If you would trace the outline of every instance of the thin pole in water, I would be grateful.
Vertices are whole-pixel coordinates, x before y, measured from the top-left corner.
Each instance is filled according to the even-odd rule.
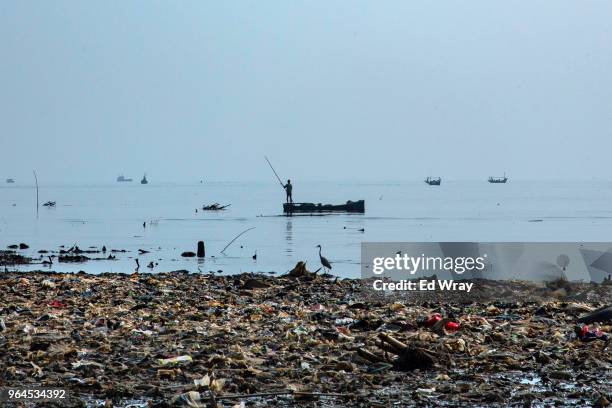
[[[35,170],[33,170],[34,178],[35,176],[36,192],[36,200],[37,208],[36,206],[37,212],[37,219],[39,216],[39,189],[38,184],[37,175]]]
[[[237,239],[245,233],[253,229],[255,229],[255,227],[251,227],[243,231],[239,234],[226,245],[221,252],[223,255],[224,253],[224,251]]]

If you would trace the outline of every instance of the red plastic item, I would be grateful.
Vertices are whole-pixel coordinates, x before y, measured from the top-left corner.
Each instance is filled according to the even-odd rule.
[[[583,325],[585,326],[582,326],[581,332],[579,337],[582,338],[588,333],[589,333],[589,329],[588,325]]]
[[[460,323],[454,322],[447,322],[445,326],[445,328],[446,330],[451,332],[458,331],[460,328]]]
[[[56,308],[64,308],[68,306],[62,302],[57,300],[54,300],[49,303],[49,306]]]
[[[434,313],[426,320],[425,325],[425,326],[430,327],[432,326],[442,319],[442,316],[438,313]]]

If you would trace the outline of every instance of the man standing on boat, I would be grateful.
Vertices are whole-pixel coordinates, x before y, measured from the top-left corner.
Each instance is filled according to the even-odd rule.
[[[285,184],[283,186],[286,191],[286,202],[291,204],[293,203],[292,194],[292,189],[293,187],[289,179],[288,178],[286,186]]]

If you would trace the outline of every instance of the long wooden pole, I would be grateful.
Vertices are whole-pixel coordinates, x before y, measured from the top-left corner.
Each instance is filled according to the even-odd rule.
[[[281,186],[284,188],[284,185],[281,180],[277,173],[273,167],[269,160],[265,155],[264,157],[272,170],[276,176]]]
[[[237,239],[242,235],[247,232],[253,229],[255,229],[255,227],[251,227],[243,231],[239,234],[226,245],[221,252],[222,253]]]
[[[37,212],[37,219],[39,216],[39,189],[38,184],[37,175],[35,170],[33,170],[34,178],[35,176],[36,190],[36,200],[37,208],[36,206]]]

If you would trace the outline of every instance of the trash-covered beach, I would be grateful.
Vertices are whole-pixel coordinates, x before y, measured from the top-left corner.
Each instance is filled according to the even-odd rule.
[[[299,263],[290,274],[279,277],[249,274],[226,276],[180,272],[153,274],[61,274],[38,272],[0,274],[0,288],[3,294],[0,311],[0,387],[42,386],[68,389],[68,401],[45,403],[51,406],[144,406],[235,407],[302,406],[306,407],[485,406],[607,406],[612,396],[612,358],[608,341],[612,328],[609,309],[595,310],[612,304],[611,284],[566,283],[546,286],[516,282],[483,282],[500,295],[489,299],[433,298],[414,296],[375,297],[365,286],[367,282],[311,274]]]

